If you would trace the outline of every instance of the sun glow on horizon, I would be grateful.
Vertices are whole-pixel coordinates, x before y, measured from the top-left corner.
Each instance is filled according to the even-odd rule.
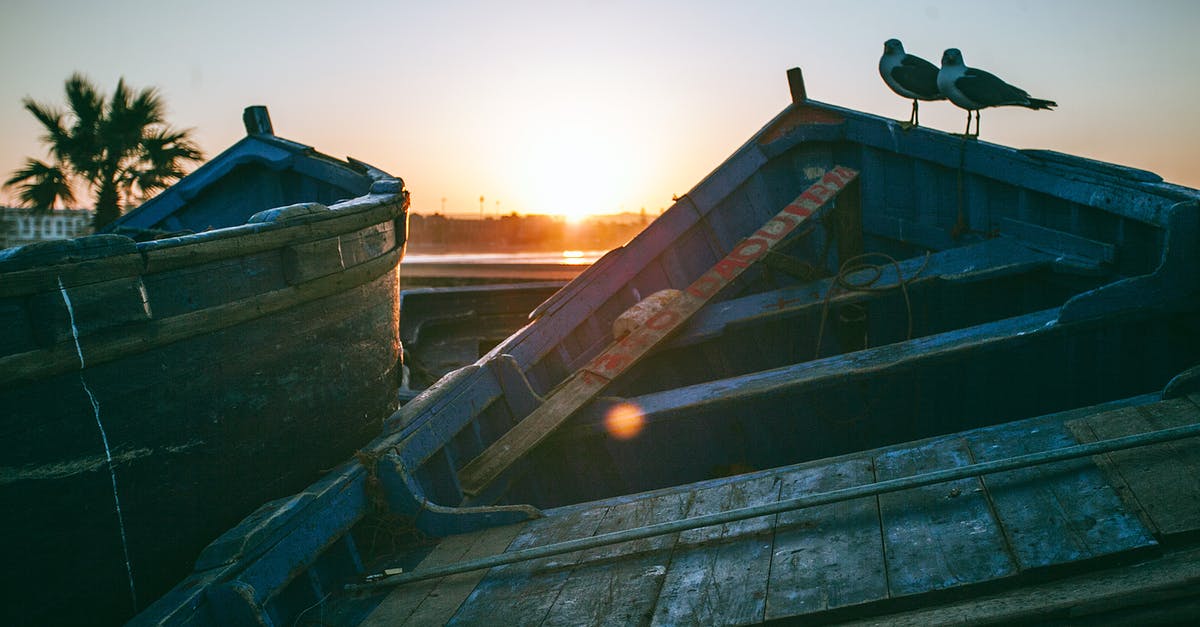
[[[597,129],[552,127],[547,129],[531,141],[518,157],[519,189],[526,195],[528,212],[563,216],[568,222],[577,223],[587,216],[605,213],[616,213],[633,180],[629,159],[623,158],[624,148]]]
[[[655,198],[671,194],[662,190],[662,161],[655,154],[657,132],[647,124],[646,105],[635,106],[638,100],[628,93],[616,93],[603,86],[612,82],[591,74],[565,81],[561,77],[569,69],[516,79],[508,86],[525,96],[503,108],[507,150],[496,156],[504,161],[502,174],[519,213],[560,216],[573,225],[590,216],[636,212]]]

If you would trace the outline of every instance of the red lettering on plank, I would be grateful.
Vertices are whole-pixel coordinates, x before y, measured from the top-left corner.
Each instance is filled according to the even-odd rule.
[[[746,262],[751,263],[766,253],[769,248],[769,242],[761,239],[752,238],[743,241],[736,246],[729,254],[729,258],[736,258]]]
[[[717,263],[712,270],[728,281],[730,281],[740,274],[740,270],[745,268],[748,264],[744,262],[726,257]]]
[[[643,323],[646,328],[656,330],[665,330],[671,328],[672,325],[679,321],[681,317],[681,313],[673,309],[664,309]]]
[[[755,233],[756,236],[771,240],[778,240],[792,230],[797,223],[788,216],[777,216],[765,224],[760,230]]]
[[[623,367],[629,363],[630,359],[628,355],[620,352],[610,351],[600,354],[587,368],[598,373],[609,372],[619,372]]]
[[[618,344],[633,351],[648,348],[653,345],[653,341],[658,338],[656,335],[650,336],[640,327],[625,335]]]
[[[823,182],[819,182],[808,189],[801,197],[807,199],[811,200],[821,206],[832,197],[837,189],[831,190]]]
[[[843,182],[841,176],[837,173],[836,169],[829,171],[824,175],[820,184],[828,186],[840,187]]]
[[[826,175],[836,177],[839,185],[844,186],[851,181],[857,175],[853,171],[841,166],[837,166]]]
[[[699,299],[706,300],[715,294],[726,283],[718,276],[716,276],[710,271],[694,281],[692,285],[687,288],[687,292]]]
[[[798,203],[794,203],[787,206],[783,211],[789,214],[795,215],[801,218],[806,218],[812,215],[812,214],[819,205],[814,206],[806,206]],[[806,203],[806,205],[811,205],[811,203]]]
[[[589,385],[605,385],[610,382],[610,379],[589,370],[584,369],[580,371],[582,381]]]

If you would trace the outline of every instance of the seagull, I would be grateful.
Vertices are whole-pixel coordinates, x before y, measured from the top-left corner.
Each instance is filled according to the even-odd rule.
[[[906,127],[918,126],[918,100],[930,101],[939,100],[947,98],[939,91],[937,80],[939,70],[937,66],[922,58],[905,53],[902,43],[897,39],[892,38],[884,43],[884,52],[879,61],[879,72],[886,84],[898,95],[913,100],[912,112]]]
[[[975,113],[976,127],[975,138],[979,135],[980,109],[998,106],[1020,106],[1032,109],[1052,109],[1058,105],[1055,101],[1033,98],[1025,91],[1006,83],[994,75],[982,70],[965,66],[960,50],[953,48],[945,50],[942,58],[940,70],[937,75],[937,84],[940,90],[951,102],[967,111],[967,127],[963,137],[970,136],[971,112]]]

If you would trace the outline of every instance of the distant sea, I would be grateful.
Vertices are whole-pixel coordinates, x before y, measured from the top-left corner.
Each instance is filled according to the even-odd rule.
[[[548,252],[426,253],[406,253],[401,264],[401,276],[411,278],[419,277],[487,280],[568,280],[575,277],[607,252],[569,250]]]
[[[404,264],[493,264],[542,265],[547,264],[577,266],[589,266],[608,251],[572,251],[540,252],[487,253],[406,253],[403,260]]]

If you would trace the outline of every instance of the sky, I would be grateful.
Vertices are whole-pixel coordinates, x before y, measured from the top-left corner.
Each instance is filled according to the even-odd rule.
[[[905,120],[911,104],[889,91],[876,71],[884,40],[899,37],[908,51],[938,63],[944,48],[960,47],[967,65],[986,69],[1038,97],[1058,101],[1056,112],[990,108],[983,113],[982,139],[1015,147],[1051,149],[1154,171],[1169,181],[1200,188],[1200,2],[1186,0],[933,2],[756,0],[716,1],[353,1],[5,0],[0,11],[0,172],[5,179],[29,157],[46,158],[38,125],[20,103],[27,96],[44,103],[63,103],[63,82],[73,71],[83,72],[109,93],[122,76],[131,86],[159,88],[173,126],[190,129],[208,157],[214,156],[245,135],[240,113],[246,105],[268,105],[276,133],[337,157],[352,156],[405,179],[416,212],[480,213],[480,195],[484,213],[610,213],[662,209],[691,188],[789,103],[786,69],[802,67],[810,99]],[[922,125],[961,133],[966,114],[947,102],[922,104]],[[15,202],[10,190],[0,202]]]

